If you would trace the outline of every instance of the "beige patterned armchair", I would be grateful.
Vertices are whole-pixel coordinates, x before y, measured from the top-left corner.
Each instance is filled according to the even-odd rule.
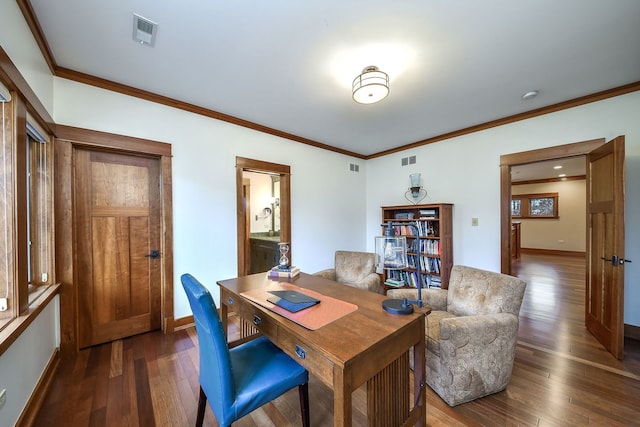
[[[424,304],[433,310],[426,320],[426,382],[450,406],[458,405],[505,389],[510,379],[514,360],[519,322],[518,318],[526,284],[523,280],[510,276],[464,266],[453,266],[448,290],[422,289],[422,297]],[[417,289],[399,289],[389,291],[388,295],[394,298],[417,298]]]
[[[336,251],[335,256],[335,267],[331,269],[326,269],[313,274],[318,276],[354,287],[378,293],[380,286],[380,278],[375,269],[375,253],[344,251]]]

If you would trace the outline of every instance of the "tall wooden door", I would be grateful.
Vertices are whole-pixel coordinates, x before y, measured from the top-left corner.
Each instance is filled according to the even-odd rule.
[[[624,209],[624,191],[625,183],[624,160],[624,137],[620,136],[589,153],[587,157],[587,255],[587,287],[585,309],[585,319],[587,328],[603,345],[606,349],[619,359],[623,359],[624,351],[623,309],[624,293]]]
[[[161,228],[159,159],[117,153],[77,149],[75,153],[74,182],[75,212],[75,239],[77,258],[78,320],[78,343],[81,348],[156,329],[161,327],[161,277],[160,246]]]

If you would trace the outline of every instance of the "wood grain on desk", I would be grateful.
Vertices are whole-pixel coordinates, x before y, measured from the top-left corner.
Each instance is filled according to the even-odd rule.
[[[254,323],[255,328],[305,367],[319,379],[334,390],[335,425],[351,425],[351,392],[366,382],[370,401],[368,405],[370,425],[402,424],[408,421],[417,425],[425,419],[424,404],[424,393],[419,393],[420,384],[424,384],[424,314],[418,311],[410,315],[394,315],[382,310],[382,303],[387,297],[303,273],[287,282],[357,305],[358,309],[316,330],[309,330],[239,295],[244,292],[267,287],[276,283],[263,273],[220,281],[223,323],[230,311],[238,311],[242,320]],[[408,364],[409,350],[414,347],[414,394],[423,396],[409,415],[409,373]],[[392,421],[380,419],[386,413],[397,414]],[[304,359],[296,352],[296,348],[304,350]],[[388,369],[392,372],[381,376],[381,372]]]

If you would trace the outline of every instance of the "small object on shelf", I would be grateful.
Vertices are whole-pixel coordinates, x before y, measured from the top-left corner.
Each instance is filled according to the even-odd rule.
[[[405,284],[404,280],[397,280],[388,278],[384,283],[389,286],[396,287],[401,287],[405,286]]]
[[[277,278],[275,279],[284,278],[293,278],[299,275],[300,269],[296,267],[292,266],[287,270],[280,270],[278,266],[276,266],[267,273],[270,278]]]
[[[279,260],[279,264],[278,266],[282,269],[290,267],[289,260],[287,256],[287,254],[290,248],[289,243],[290,242],[279,242],[278,245],[279,251],[281,255]]]

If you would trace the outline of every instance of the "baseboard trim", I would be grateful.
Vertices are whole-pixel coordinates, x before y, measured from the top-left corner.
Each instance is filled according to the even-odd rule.
[[[569,251],[546,249],[531,248],[527,248],[521,247],[521,253],[542,255],[565,256],[580,257],[584,258],[587,254],[583,251]]]
[[[189,315],[181,318],[175,319],[174,323],[173,327],[174,326],[173,330],[176,331],[185,329],[194,326],[194,320],[193,315]]]
[[[624,327],[624,336],[635,340],[640,341],[640,326],[625,324]]]
[[[176,319],[175,318],[174,325],[174,331],[176,331],[186,329],[190,327],[195,326],[193,315],[189,315],[184,317]],[[229,314],[228,312],[228,317],[236,316],[236,312],[230,312]],[[221,317],[220,310],[220,309],[218,309],[218,313]]]
[[[39,411],[43,404],[47,394],[51,386],[60,363],[60,352],[59,348],[56,348],[34,390],[15,424],[16,427],[27,427],[32,426]]]

